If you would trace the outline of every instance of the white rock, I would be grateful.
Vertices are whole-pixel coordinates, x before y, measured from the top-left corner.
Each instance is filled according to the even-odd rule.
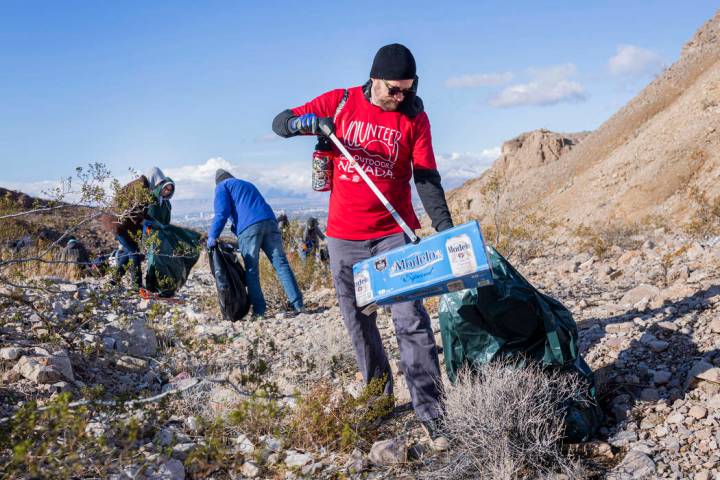
[[[374,465],[383,466],[405,463],[407,460],[407,446],[403,437],[375,442],[372,446],[369,455],[369,459]]]
[[[660,293],[660,288],[647,284],[641,284],[625,293],[619,303],[625,306],[632,306],[644,299],[648,299],[649,302]]]
[[[52,354],[49,359],[50,365],[55,369],[59,371],[66,380],[71,381],[75,381],[71,362],[69,357],[67,351],[61,350]]]
[[[271,436],[264,436],[259,439],[264,443],[264,444],[267,449],[273,452],[280,452],[282,449],[282,443],[277,439]]]
[[[699,406],[695,406],[691,407],[688,413],[692,417],[698,420],[705,418],[707,414],[707,409],[703,407]]]
[[[236,451],[245,454],[250,454],[254,452],[255,446],[251,440],[244,434],[240,434],[235,440],[236,446]]]
[[[57,301],[52,304],[52,309],[54,314],[58,316],[62,316],[64,312],[63,306],[62,302],[58,301]]]
[[[0,349],[0,359],[5,360],[13,361],[18,359],[23,355],[23,350],[17,347],[5,347]]]
[[[609,440],[611,445],[618,448],[625,447],[632,443],[637,442],[638,438],[636,432],[624,431],[620,431]]]
[[[100,422],[90,422],[86,424],[85,431],[87,434],[91,435],[96,438],[99,438],[104,435],[108,430],[107,426]]]
[[[13,369],[23,377],[37,384],[52,384],[66,379],[62,371],[54,366],[51,362],[51,357],[35,356],[25,355],[17,362]],[[70,375],[72,375],[72,371],[70,367]],[[64,365],[62,361],[57,362]],[[74,380],[74,376],[70,380]]]
[[[666,418],[667,423],[672,424],[682,424],[685,418],[683,414],[679,413],[676,413]]]
[[[78,291],[78,286],[75,284],[60,284],[59,289],[60,287],[60,291],[68,293],[73,293],[77,291]]]
[[[351,474],[357,474],[361,472],[367,468],[367,460],[363,452],[356,448],[355,448],[348,458],[345,464],[344,468]]]
[[[713,365],[703,360],[698,360],[693,366],[687,376],[685,388],[686,390],[695,383],[696,379],[705,372],[713,368]]]
[[[232,407],[234,405],[241,400],[240,395],[234,390],[230,388],[218,385],[219,386],[214,387],[210,394],[209,405],[212,410],[217,413],[221,413]]]
[[[655,462],[646,454],[637,450],[630,450],[617,468],[617,470],[623,471],[630,475],[630,477],[622,477],[625,478],[642,479],[651,478],[655,475],[656,467]]]
[[[720,317],[716,317],[718,318],[714,318],[711,322],[710,327],[712,333],[720,333]]]
[[[144,372],[148,367],[148,363],[146,360],[127,355],[123,355],[116,360],[116,364],[118,367],[131,372],[138,372],[136,373]]]
[[[696,376],[696,378],[717,384],[720,384],[720,367],[714,367],[699,373]]]
[[[136,318],[131,323],[127,331],[132,340],[129,347],[128,354],[136,356],[155,356],[157,352],[157,341],[156,336],[153,330],[146,326],[145,320],[141,318]]]
[[[196,416],[190,416],[184,421],[185,425],[190,431],[194,433],[198,433],[201,429],[201,424],[200,419]]]
[[[107,350],[115,350],[117,344],[116,339],[112,337],[107,336],[102,338],[104,348]]]
[[[241,468],[242,475],[248,478],[255,478],[259,476],[260,472],[260,467],[255,463],[250,461],[244,463]]]
[[[309,463],[313,461],[313,459],[310,455],[290,450],[287,453],[284,460],[285,465],[289,468],[300,468]]]
[[[113,324],[106,327],[102,333],[105,348],[110,349],[114,349],[122,353],[127,353],[131,355],[141,357],[157,355],[157,340],[154,331],[147,326],[145,320],[141,318],[137,318],[130,322],[130,325],[126,328]],[[109,340],[110,339],[114,340],[114,343]]]

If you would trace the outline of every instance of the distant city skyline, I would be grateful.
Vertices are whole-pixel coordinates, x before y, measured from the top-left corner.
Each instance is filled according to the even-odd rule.
[[[176,201],[203,201],[212,197],[215,169],[224,168],[257,184],[274,204],[324,204],[327,196],[310,191],[310,160],[314,140],[306,138],[280,139],[270,131],[274,115],[331,89],[364,83],[377,48],[398,41],[412,49],[418,64],[419,90],[430,119],[438,165],[446,190],[480,174],[499,156],[501,143],[525,131],[543,128],[563,132],[595,129],[680,56],[681,48],[718,8],[706,1],[570,2],[454,2],[396,1],[373,7],[346,2],[325,3],[280,1],[273,3],[220,1],[210,4],[180,0],[173,2],[121,2],[5,0],[0,5],[0,162],[0,186],[37,194],[73,173],[75,168],[93,162],[104,162],[121,181],[129,180],[131,168],[141,172],[157,165],[177,182]]]

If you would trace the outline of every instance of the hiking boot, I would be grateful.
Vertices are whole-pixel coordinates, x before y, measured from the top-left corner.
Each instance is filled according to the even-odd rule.
[[[448,450],[450,445],[442,424],[441,419],[437,418],[421,422],[424,430],[430,439],[433,450],[440,452]]]
[[[266,318],[264,314],[252,314],[251,318],[250,316],[250,321],[262,321]]]

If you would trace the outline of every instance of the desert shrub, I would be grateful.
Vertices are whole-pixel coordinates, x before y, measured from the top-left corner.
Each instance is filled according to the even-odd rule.
[[[354,350],[348,334],[343,324],[339,321],[329,325],[325,328],[322,335],[317,335],[311,338],[304,339],[305,342],[312,342],[312,347],[309,346],[305,349],[307,360],[311,362],[322,372],[328,372],[335,373],[344,372],[355,373],[357,369],[355,361]]]
[[[321,383],[301,398],[290,419],[288,436],[292,445],[309,450],[317,450],[324,448],[344,451],[351,450],[361,442],[366,446],[371,444],[373,430],[378,427],[378,420],[392,412],[394,405],[394,398],[383,394],[385,379],[373,379],[356,399],[343,391],[335,391],[328,383]]]
[[[552,231],[556,225],[537,212],[517,208],[511,203],[508,193],[507,180],[501,172],[491,172],[480,190],[482,200],[487,206],[487,212],[484,217],[479,219],[484,237],[486,242],[494,247],[508,259],[516,259],[523,262],[541,255],[546,248],[547,243],[550,239]],[[457,223],[475,219],[464,212],[454,211],[453,215]]]
[[[94,433],[92,427],[100,424],[95,421],[96,415],[103,415],[92,405],[70,408],[70,393],[62,393],[45,404],[44,409],[39,409],[35,401],[27,402],[6,423],[0,424],[0,469],[3,473],[3,478],[105,478],[112,472],[120,469],[124,463],[136,459],[137,442],[151,434],[153,429],[133,416],[125,417],[121,416],[105,424],[102,433]]]
[[[621,223],[618,222],[591,227],[584,225],[579,226],[572,232],[578,242],[578,247],[580,250],[590,252],[598,258],[604,258],[609,252],[611,247],[616,246],[626,250],[630,250],[639,248],[643,242],[639,234],[641,230],[640,225]]]
[[[562,406],[570,400],[583,396],[583,385],[572,375],[549,374],[534,366],[520,368],[504,362],[479,366],[474,372],[463,371],[453,386],[447,388],[445,395],[446,414],[444,418],[447,432],[453,444],[447,456],[429,467],[428,478],[468,479],[472,478],[509,479],[541,478],[554,472],[567,474],[570,478],[581,478],[581,468],[570,459],[563,455],[561,442],[564,430]]]
[[[703,239],[720,234],[720,194],[713,199],[707,193],[702,191],[697,187],[692,187],[689,193],[689,198],[695,209],[694,213],[690,221],[684,226],[684,230],[693,237]]]
[[[578,238],[579,242],[578,248],[584,251],[590,251],[595,257],[602,258],[606,255],[611,245],[608,242],[600,233],[593,228],[582,225],[574,230],[573,234]]]

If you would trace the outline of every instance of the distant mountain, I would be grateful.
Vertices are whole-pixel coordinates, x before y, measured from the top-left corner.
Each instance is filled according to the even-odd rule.
[[[594,132],[587,134],[558,134],[542,130],[526,133],[504,144],[501,157],[481,176],[450,192],[447,198],[456,212],[482,217],[488,214],[490,206],[482,200],[481,190],[493,178],[504,177],[504,187],[508,200],[506,209],[541,212],[545,218],[570,226],[617,222],[633,223],[654,217],[661,217],[674,222],[686,221],[693,207],[688,195],[694,187],[714,198],[720,194],[720,11],[712,19],[702,26],[682,50],[681,58]]]

